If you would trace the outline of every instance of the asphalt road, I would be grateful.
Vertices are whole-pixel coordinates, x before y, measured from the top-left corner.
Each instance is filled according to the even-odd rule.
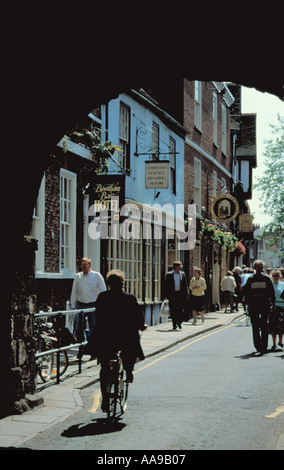
[[[283,383],[284,352],[280,350],[260,356],[255,354],[252,342],[251,327],[246,326],[244,321],[238,321],[227,326],[187,341],[161,354],[137,364],[135,368],[134,382],[130,387],[128,406],[127,411],[119,421],[111,427],[106,423],[105,416],[100,409],[98,383],[82,391],[81,396],[84,402],[84,408],[75,415],[25,443],[25,449],[50,450],[130,450],[166,450],[170,451],[199,450],[273,450],[284,428]]]

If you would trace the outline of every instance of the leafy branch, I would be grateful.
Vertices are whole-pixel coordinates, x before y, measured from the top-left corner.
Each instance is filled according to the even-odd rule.
[[[68,135],[73,142],[82,144],[91,151],[93,160],[96,164],[96,169],[97,175],[106,172],[109,166],[108,158],[113,158],[113,155],[117,152],[122,152],[119,146],[112,145],[112,143],[107,140],[104,144],[99,135],[100,130],[96,131],[96,129],[90,130],[84,127],[77,125]],[[66,136],[64,136],[63,143],[63,147],[64,151],[67,151]],[[115,159],[114,162],[119,166]]]

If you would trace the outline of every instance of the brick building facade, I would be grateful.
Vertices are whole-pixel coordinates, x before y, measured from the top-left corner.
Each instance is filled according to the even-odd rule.
[[[223,84],[217,84],[209,82],[191,81],[184,80],[184,120],[183,124],[189,132],[185,141],[185,200],[195,202],[198,222],[197,227],[201,229],[201,222],[217,224],[212,218],[211,209],[212,199],[218,195],[231,192],[231,173],[232,163],[230,141],[230,105],[233,101],[233,97]],[[189,254],[189,278],[193,275],[194,266],[200,266],[207,283],[206,299],[205,304],[207,310],[213,310],[220,306],[220,282],[229,266],[229,257],[227,252],[220,247],[216,246],[211,250],[206,244],[201,242],[198,231],[197,236],[196,248]],[[228,225],[226,230],[230,230]]]
[[[232,158],[230,128],[230,108],[234,101],[234,98],[226,84],[218,82],[189,81],[185,79],[180,79],[174,83],[162,85],[160,89],[154,91],[160,100],[162,106],[175,116],[187,131],[184,153],[184,196],[185,204],[196,204],[197,226],[197,234],[196,247],[192,250],[185,254],[184,268],[189,280],[193,275],[193,266],[200,266],[208,287],[205,294],[206,300],[206,310],[211,310],[218,307],[220,303],[220,281],[230,265],[230,255],[222,248],[217,246],[212,249],[200,240],[199,233],[201,226],[201,222],[219,224],[212,218],[211,209],[212,199],[218,195],[231,193],[232,187]],[[230,224],[221,224],[220,228],[225,231],[230,230]]]

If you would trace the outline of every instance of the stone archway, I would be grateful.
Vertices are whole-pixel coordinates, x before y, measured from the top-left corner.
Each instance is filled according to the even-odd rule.
[[[61,77],[57,65],[51,62],[50,66],[52,73],[48,74],[48,91],[44,85],[45,76],[39,77],[37,85],[33,79],[19,83],[15,97],[13,131],[10,141],[10,152],[4,156],[5,169],[2,173],[2,182],[6,192],[2,199],[4,203],[2,218],[4,227],[3,268],[6,284],[4,288],[5,294],[2,307],[3,313],[2,317],[1,360],[3,358],[1,416],[8,414],[13,410],[15,397],[20,398],[33,391],[31,383],[24,384],[21,371],[25,354],[24,347],[30,337],[28,317],[29,313],[29,304],[32,293],[32,275],[31,271],[33,262],[32,242],[24,238],[29,231],[33,210],[41,180],[47,161],[49,153],[64,134],[66,129],[79,118],[89,112],[91,108],[107,101],[130,88],[158,86],[165,81],[163,66],[155,68],[160,71],[154,77],[133,68],[125,77],[117,77],[110,82],[109,71],[101,69],[95,78],[92,74],[86,74],[80,69],[75,73],[63,73]],[[283,92],[282,83],[275,78],[263,83],[257,79],[241,80],[232,74],[216,74],[212,73],[212,77],[198,77],[198,79],[223,80],[236,81],[246,86],[253,86],[262,91],[273,93],[282,98]],[[198,65],[192,61],[189,68],[182,64],[168,78],[173,79],[177,76],[182,76],[190,80],[197,78]],[[15,328],[20,334],[16,348],[10,348],[15,338]],[[11,326],[11,314],[18,320]],[[30,69],[31,76],[39,71]],[[15,360],[15,350],[19,357]]]

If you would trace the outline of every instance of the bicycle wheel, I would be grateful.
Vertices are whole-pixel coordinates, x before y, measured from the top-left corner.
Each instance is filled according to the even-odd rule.
[[[115,380],[112,382],[109,394],[109,399],[108,416],[108,420],[111,424],[112,423],[114,422],[116,418],[116,414],[118,397],[118,383],[117,376],[115,373]]]
[[[47,382],[51,379],[52,375],[53,367],[53,354],[51,354],[42,357],[38,359],[38,372],[43,382]]]
[[[62,376],[66,371],[68,367],[69,363],[68,355],[66,351],[60,351],[60,376]],[[55,353],[51,356],[53,357],[52,378],[56,378],[57,376],[57,353]]]
[[[118,393],[121,411],[123,413],[125,413],[127,407],[128,389],[128,384],[124,379],[124,370],[122,366],[121,365],[121,369],[119,373],[118,389]]]
[[[43,356],[37,359],[37,369],[41,379],[43,382],[47,382],[51,379],[52,375],[53,365],[53,354],[48,354],[50,355]],[[52,349],[52,342],[48,339],[44,339],[41,344],[41,346],[38,352],[48,351],[48,350]]]

